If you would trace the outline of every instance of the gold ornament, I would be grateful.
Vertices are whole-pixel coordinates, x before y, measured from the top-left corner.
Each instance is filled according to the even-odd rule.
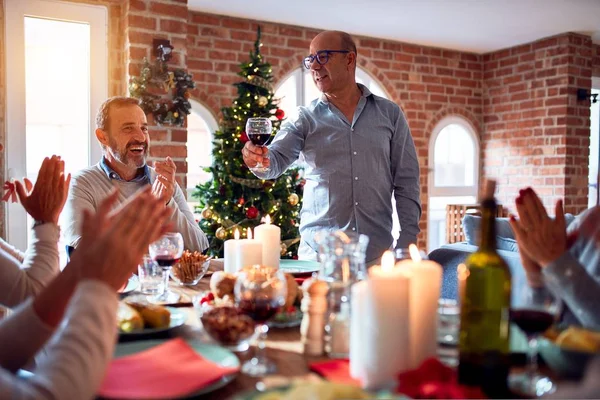
[[[260,96],[258,100],[258,105],[261,107],[263,107],[267,105],[268,103],[268,101],[266,97],[264,96]]]
[[[280,246],[280,255],[283,256],[287,253],[287,246],[286,244],[282,242]]]
[[[173,115],[175,118],[178,118],[179,114],[178,112],[174,112]]]
[[[218,239],[223,240],[227,237],[227,233],[225,229],[226,228],[220,227],[216,230],[215,234]]]
[[[131,86],[133,90],[137,90],[139,87],[137,83],[133,82],[131,85]]]
[[[210,219],[213,215],[213,211],[209,208],[204,208],[201,213],[202,217],[206,219]]]
[[[295,193],[293,193],[289,195],[288,199],[288,203],[293,206],[296,206],[299,202],[299,196]]]

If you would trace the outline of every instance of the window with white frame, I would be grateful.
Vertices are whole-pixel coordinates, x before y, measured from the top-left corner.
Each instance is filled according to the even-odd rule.
[[[8,178],[20,179],[25,176],[34,182],[44,157],[59,154],[65,162],[66,172],[73,173],[99,161],[102,152],[95,136],[95,115],[100,105],[108,97],[108,56],[107,39],[108,9],[103,6],[41,0],[5,0],[6,53],[11,55],[6,60],[6,74],[11,77],[6,81],[7,157],[6,164]],[[7,204],[7,228],[8,242],[23,250],[27,247],[29,228],[32,222],[19,204]],[[60,243],[61,265],[66,263],[65,243]]]
[[[218,128],[218,124],[216,120],[208,109],[197,101],[189,100],[192,105],[191,113],[187,118],[187,126],[188,130],[187,143],[187,156],[186,160],[188,169],[187,174],[187,196],[190,206],[194,207],[197,203],[197,199],[193,198],[192,195],[197,185],[204,183],[211,179],[212,175],[203,169],[212,165],[213,134]]]
[[[313,81],[309,70],[303,67],[299,67],[293,71],[281,81],[283,82],[277,86],[275,93],[275,98],[280,99],[279,107],[284,111],[287,119],[294,119],[297,115],[299,106],[307,106],[315,99],[319,97],[321,93],[317,88]],[[381,85],[366,72],[362,69],[357,67],[355,76],[356,82],[363,84],[374,94],[384,98],[388,97]],[[392,195],[393,223],[392,233],[396,241],[400,227],[395,205],[395,200]]]
[[[446,204],[475,204],[477,196],[477,188],[479,173],[479,142],[478,137],[471,125],[463,117],[451,116],[445,118],[437,124],[432,133],[429,151],[429,193],[428,250],[430,251],[439,247],[445,243],[446,219]]]

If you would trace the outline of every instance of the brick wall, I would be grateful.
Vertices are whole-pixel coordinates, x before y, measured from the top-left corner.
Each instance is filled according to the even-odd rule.
[[[418,152],[422,171],[421,180],[423,213],[419,246],[424,248],[426,235],[428,178],[427,174],[429,137],[435,123],[445,116],[453,114],[462,115],[480,132],[482,109],[482,60],[478,55],[364,37],[356,37],[358,49],[358,64],[378,81],[387,92],[390,98],[402,107],[409,122]],[[188,69],[193,73],[198,86],[194,93],[195,98],[217,115],[221,107],[229,106],[236,93],[232,83],[238,81],[239,63],[246,60],[255,40],[258,22],[222,16],[191,12],[188,27]],[[265,22],[260,22],[263,35],[263,53],[267,61],[272,64],[276,82],[280,82],[289,73],[299,67],[301,58],[307,54],[310,41],[319,31],[312,29]]]
[[[168,39],[174,47],[173,55],[169,63],[169,68],[180,68],[187,69],[187,47],[188,15],[187,0],[165,0],[159,1],[137,0],[127,0],[125,4],[124,17],[125,62],[127,66],[126,82],[132,76],[139,76],[141,64],[144,57],[154,61],[153,44],[153,39]],[[151,142],[150,155],[150,160],[163,159],[168,155],[172,157],[177,166],[176,178],[182,188],[186,188],[187,127],[178,128],[151,126],[150,131]],[[153,125],[152,119],[149,115],[149,122]]]
[[[533,186],[541,195],[546,206],[552,209],[556,200],[564,197],[567,211],[576,213],[587,206],[587,182],[589,135],[589,102],[576,102],[576,91],[578,87],[590,88],[591,82],[591,62],[592,46],[590,38],[575,34],[565,34],[484,55],[483,60],[484,74],[483,145],[484,175],[498,178],[500,186],[499,200],[510,207],[514,207],[514,200],[519,188]]]
[[[593,56],[592,63],[592,75],[595,77],[600,77],[600,45],[598,44],[593,44],[592,47]]]

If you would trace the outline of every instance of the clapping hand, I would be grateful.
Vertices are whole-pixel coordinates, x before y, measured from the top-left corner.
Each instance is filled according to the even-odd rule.
[[[84,211],[82,227],[82,238],[67,267],[75,271],[79,279],[96,279],[105,282],[115,290],[119,290],[136,269],[144,254],[147,253],[149,244],[156,240],[171,227],[164,223],[170,213],[168,208],[164,207],[162,200],[152,195],[150,187],[146,187],[113,212],[109,212],[118,199],[118,191],[115,191],[101,203],[95,215],[88,211]]]
[[[59,217],[67,198],[71,176],[64,174],[64,163],[59,156],[54,155],[50,158],[46,157],[42,162],[35,185],[28,179],[24,177],[23,182],[17,181],[15,183],[17,194],[22,205],[28,214],[36,221],[49,222],[57,224]]]
[[[516,204],[519,220],[513,215],[510,219],[510,223],[513,230],[521,252],[524,266],[530,279],[530,284],[535,282],[537,278],[541,279],[538,271],[536,279],[536,268],[544,267],[559,258],[567,249],[567,240],[566,225],[562,201],[560,200],[556,203],[554,220],[549,217],[539,197],[530,187],[521,191],[516,200]]]
[[[175,164],[170,157],[166,157],[165,161],[158,161],[154,162],[154,166],[157,176],[152,186],[152,193],[158,198],[163,200],[164,204],[167,204],[173,196],[175,191],[175,174],[177,169]]]

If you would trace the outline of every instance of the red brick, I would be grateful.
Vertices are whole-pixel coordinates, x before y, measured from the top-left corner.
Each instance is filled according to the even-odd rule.
[[[129,27],[134,28],[139,28],[151,30],[156,30],[156,19],[154,18],[130,14],[127,18],[127,23]]]
[[[250,24],[248,21],[235,19],[223,18],[222,21],[222,26],[228,28],[244,30],[249,30],[250,28]]]
[[[155,145],[150,147],[150,153],[152,157],[160,158],[169,156],[174,157],[179,157],[183,158],[187,156],[187,150],[185,145]]]
[[[187,31],[187,22],[177,20],[165,19],[160,19],[160,30],[164,32],[174,33],[179,34],[185,34]]]
[[[207,14],[192,12],[191,14],[191,18],[192,22],[196,24],[207,25],[212,25],[219,26],[221,22],[221,18],[217,16]]]
[[[186,21],[187,21],[188,17],[188,10],[187,5],[163,4],[165,3],[150,2],[150,12],[161,15],[166,16],[178,17]]]
[[[129,0],[129,7],[130,11],[145,11],[146,9],[146,5],[144,1],[142,0]]]

